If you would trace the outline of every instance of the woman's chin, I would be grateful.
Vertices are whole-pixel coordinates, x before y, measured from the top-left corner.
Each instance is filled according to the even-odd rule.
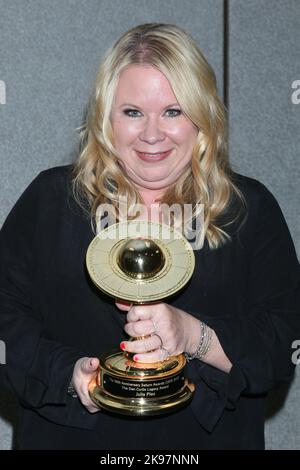
[[[171,185],[171,183],[166,181],[160,180],[154,180],[148,181],[150,180],[141,181],[135,182],[135,185],[141,190],[151,190],[156,191],[163,190],[167,188]]]
[[[171,185],[174,181],[168,174],[164,176],[164,175],[156,173],[154,174],[147,174],[143,173],[145,174],[141,174],[129,175],[129,176],[131,180],[136,186],[140,186],[141,188],[150,189],[162,189]]]

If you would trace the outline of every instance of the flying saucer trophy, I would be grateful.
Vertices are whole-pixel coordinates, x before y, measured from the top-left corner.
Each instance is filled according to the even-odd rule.
[[[173,295],[183,288],[192,276],[195,264],[194,254],[191,246],[181,233],[164,224],[137,220],[117,223],[99,232],[89,245],[86,257],[87,269],[94,284],[102,291],[116,299],[128,301],[134,304],[147,304],[163,300]],[[184,368],[186,361],[184,354],[169,357],[166,361],[151,363],[138,363],[132,360],[132,354],[115,349],[100,356],[99,374],[89,383],[89,393],[93,402],[101,408],[121,414],[138,416],[157,415],[178,409],[186,405],[192,398],[195,386],[184,377]]]

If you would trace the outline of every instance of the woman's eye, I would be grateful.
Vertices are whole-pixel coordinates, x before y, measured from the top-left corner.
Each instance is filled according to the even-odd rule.
[[[124,114],[130,117],[139,117],[139,114],[137,113],[141,113],[137,110],[133,109],[125,109],[124,112]]]
[[[140,117],[141,113],[141,112],[135,109],[126,109],[122,112],[124,112],[124,114],[130,117],[137,118],[135,117]],[[167,116],[170,117],[175,117],[181,114],[181,110],[179,109],[168,109],[166,112]]]
[[[181,110],[179,109],[169,109],[165,112],[170,114],[167,115],[170,117],[175,117],[181,114]]]

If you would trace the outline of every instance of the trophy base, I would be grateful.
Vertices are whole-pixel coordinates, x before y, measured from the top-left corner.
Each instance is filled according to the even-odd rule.
[[[89,383],[89,393],[92,400],[97,406],[111,412],[133,416],[150,416],[163,414],[180,409],[189,403],[192,399],[195,388],[193,384],[188,382],[183,373],[186,361],[183,354],[170,357],[167,361],[154,363],[138,363],[131,361],[123,352],[118,351],[105,354],[100,359],[99,375]]]

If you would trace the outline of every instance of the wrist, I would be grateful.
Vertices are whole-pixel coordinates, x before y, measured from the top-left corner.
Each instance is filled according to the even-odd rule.
[[[190,329],[189,328],[190,333],[188,336],[185,349],[184,352],[188,354],[189,355],[193,355],[197,349],[201,335],[201,321],[195,317],[191,316]]]
[[[192,361],[190,360],[196,359],[204,361],[211,347],[214,333],[214,331],[207,325],[203,322],[199,321],[198,322],[200,329],[200,334],[198,329],[198,335],[196,345],[194,341],[193,345],[192,352],[186,351],[185,355],[187,362]]]
[[[181,309],[177,309],[177,313],[178,312],[181,319],[182,341],[181,346],[184,353],[186,352],[190,354],[195,350],[198,344],[200,331],[200,327],[201,323],[197,318]]]

